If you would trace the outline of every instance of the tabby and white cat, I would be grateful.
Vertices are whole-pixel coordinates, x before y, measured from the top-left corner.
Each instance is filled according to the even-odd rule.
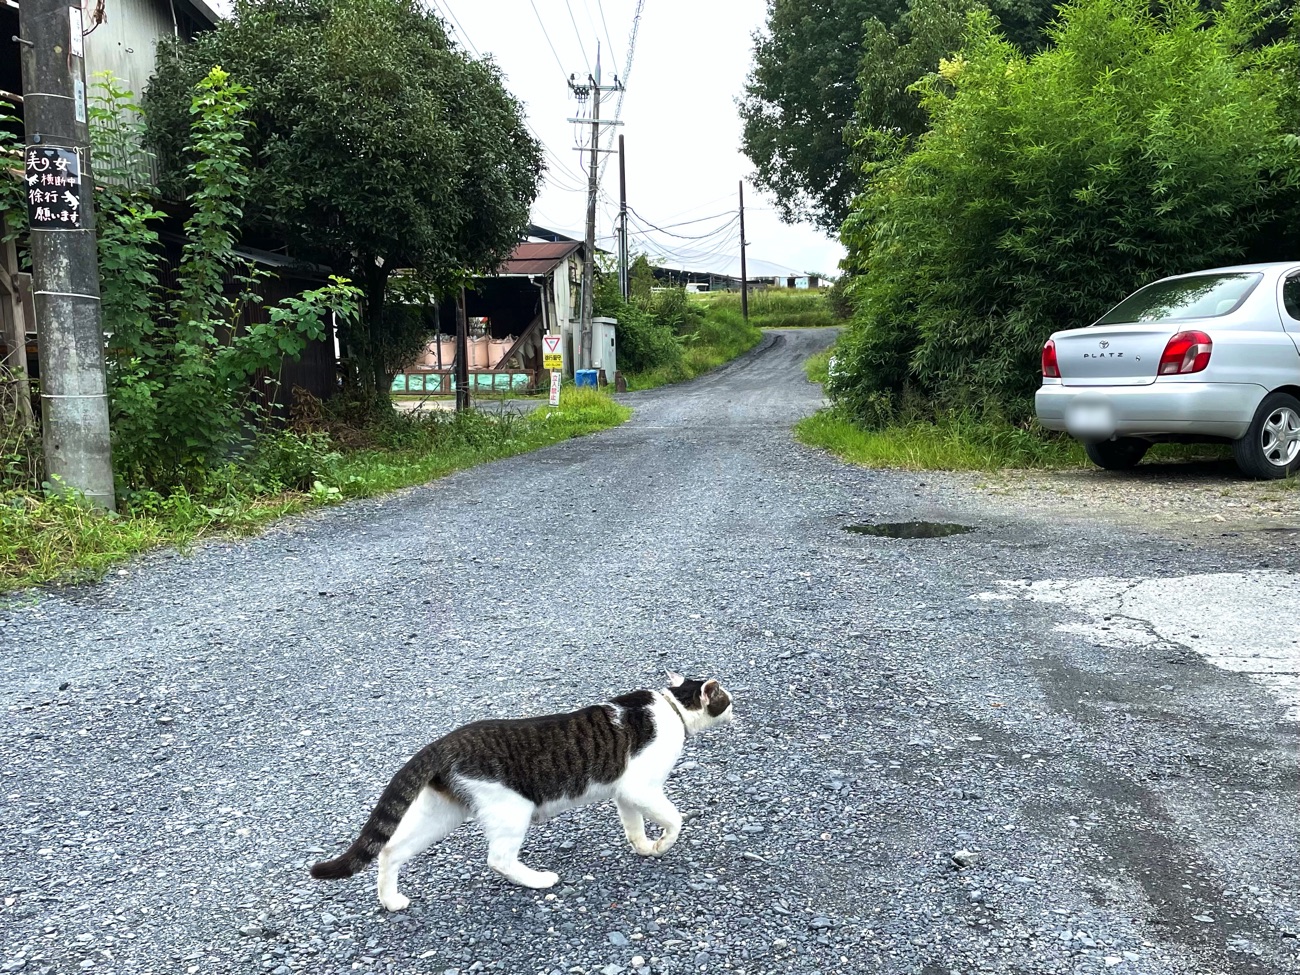
[[[378,896],[385,909],[398,912],[410,904],[397,888],[398,872],[404,864],[471,818],[480,822],[488,843],[488,865],[514,884],[545,889],[559,882],[556,872],[532,870],[517,858],[530,823],[543,821],[564,810],[613,798],[628,840],[639,855],[656,856],[666,853],[678,839],[683,819],[662,789],[682,751],[685,739],[709,727],[733,720],[732,699],[716,680],[690,680],[669,671],[670,686],[662,691],[639,690],[575,712],[515,720],[486,720],[463,726],[420,750],[391,780],[356,840],[341,856],[310,867],[313,878],[336,879],[354,875],[379,857]],[[646,837],[644,818],[658,824],[664,832],[656,841]]]

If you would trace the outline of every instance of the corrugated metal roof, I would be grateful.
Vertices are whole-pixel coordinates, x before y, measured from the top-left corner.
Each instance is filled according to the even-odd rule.
[[[518,244],[498,273],[500,275],[547,275],[568,256],[581,248],[581,242],[525,242]]]

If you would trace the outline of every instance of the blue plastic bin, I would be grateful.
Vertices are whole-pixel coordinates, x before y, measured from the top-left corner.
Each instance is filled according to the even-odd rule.
[[[575,370],[575,385],[578,387],[589,387],[596,388],[598,385],[598,373],[596,369]]]

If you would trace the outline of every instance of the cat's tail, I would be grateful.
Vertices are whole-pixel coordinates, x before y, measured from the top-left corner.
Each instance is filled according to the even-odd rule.
[[[410,759],[396,774],[382,793],[375,807],[358,836],[344,853],[336,858],[314,864],[310,869],[311,876],[318,879],[339,879],[349,877],[361,871],[375,859],[393,835],[404,814],[421,791],[442,770],[443,760],[436,743],[427,746]]]

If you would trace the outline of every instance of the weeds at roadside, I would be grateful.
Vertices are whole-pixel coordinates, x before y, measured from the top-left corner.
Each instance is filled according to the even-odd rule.
[[[631,411],[597,390],[566,389],[560,408],[541,407],[531,415],[471,413],[394,414],[373,427],[356,434],[364,445],[340,450],[336,439],[323,431],[280,431],[263,443],[252,463],[213,470],[200,490],[174,489],[165,495],[151,491],[132,492],[123,497],[122,512],[101,513],[79,497],[12,492],[0,494],[0,592],[35,584],[91,581],[130,556],[167,544],[184,549],[205,538],[246,535],[285,515],[354,498],[367,497],[420,484],[481,463],[501,459],[615,426],[627,419]]]
[[[833,349],[826,349],[808,358],[804,363],[805,374],[810,382],[825,385],[829,377],[830,361],[833,356]]]
[[[795,425],[797,439],[808,445],[823,448],[848,461],[864,466],[916,470],[970,470],[989,471],[1001,469],[1083,468],[1088,464],[1081,445],[1069,438],[1057,436],[1033,427],[1025,428],[954,414],[931,421],[914,420],[874,430],[863,428],[834,410],[822,410]]]
[[[805,444],[827,450],[845,460],[862,466],[914,470],[980,471],[1021,470],[1098,471],[1085,454],[1082,444],[1066,435],[1044,430],[1034,422],[1020,427],[1006,421],[953,413],[931,419],[909,418],[878,428],[863,427],[833,408],[819,412],[795,425],[796,437]],[[1214,444],[1158,444],[1152,447],[1141,465],[1181,462],[1228,462],[1231,448]],[[1223,488],[1220,496],[1231,496],[1232,488]]]

